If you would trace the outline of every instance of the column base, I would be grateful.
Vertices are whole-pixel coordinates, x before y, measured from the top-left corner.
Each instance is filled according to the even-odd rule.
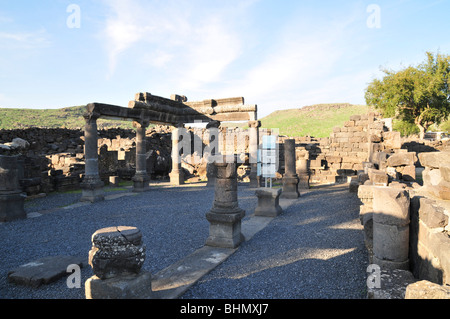
[[[210,222],[210,229],[209,236],[206,242],[206,245],[209,246],[227,248],[236,248],[244,241],[244,237],[241,232],[241,220],[245,215],[245,211],[240,209],[235,212],[226,214],[222,213],[217,213],[213,211],[208,212],[206,215],[207,220]]]
[[[91,203],[100,201],[104,200],[104,192],[103,188],[104,184],[100,179],[86,179],[85,177],[85,181],[83,181],[80,185],[82,189],[82,195],[80,201],[85,202],[91,202]]]
[[[408,259],[404,261],[396,261],[386,260],[380,259],[375,256],[373,256],[373,258],[372,263],[378,265],[383,270],[391,270],[398,269],[405,270],[409,270],[409,259]]]
[[[150,189],[149,185],[149,181],[150,179],[148,175],[144,174],[136,174],[136,175],[132,177],[133,185],[133,192],[144,192],[149,190]]]
[[[258,204],[253,215],[257,216],[270,217],[275,217],[282,213],[282,209],[279,203],[279,198],[281,194],[281,189],[260,188],[255,192],[258,198]]]
[[[179,171],[176,171],[169,173],[170,180],[170,184],[173,185],[183,185],[185,182],[184,178],[184,174],[182,170],[177,170]]]
[[[258,174],[255,172],[251,172],[249,176],[250,180],[249,185],[250,188],[256,188],[260,187],[260,177],[256,175]]]
[[[289,199],[295,199],[299,197],[300,197],[300,193],[298,192],[298,188],[299,178],[296,176],[286,176],[284,177],[283,178],[283,185],[282,192],[280,197],[282,198]]]
[[[26,196],[21,192],[17,192],[13,193],[0,193],[0,222],[6,222],[20,219],[24,219],[27,217],[26,213],[24,209],[24,200]]]
[[[310,187],[310,186],[309,182],[310,178],[309,174],[305,172],[306,173],[298,174],[299,181],[298,186],[299,189],[309,189]]]
[[[96,276],[95,275],[89,278],[85,283],[85,293],[86,299],[153,299],[154,297],[151,287],[152,275],[148,272],[143,271],[136,275],[125,275],[103,280]]]

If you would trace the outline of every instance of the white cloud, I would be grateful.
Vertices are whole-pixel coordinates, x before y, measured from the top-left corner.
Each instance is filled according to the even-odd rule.
[[[41,29],[35,31],[27,32],[0,32],[0,48],[5,49],[31,49],[36,48],[47,47],[50,43],[49,37],[45,29],[41,27]]]
[[[137,0],[120,0],[104,2],[111,9],[103,33],[107,44],[110,77],[112,76],[121,60],[121,55],[131,54],[134,49],[139,48],[142,53],[140,59],[144,66],[160,68],[171,66],[172,83],[184,90],[199,88],[202,84],[217,80],[226,67],[240,55],[241,42],[236,29],[231,22],[241,11],[237,10],[234,17],[229,15],[229,11],[224,12],[217,10],[209,12],[196,1],[195,5],[190,2],[170,1],[148,3]],[[241,10],[246,10],[246,6],[240,5]]]

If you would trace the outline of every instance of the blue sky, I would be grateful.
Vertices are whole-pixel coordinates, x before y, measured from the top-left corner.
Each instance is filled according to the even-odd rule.
[[[380,67],[396,69],[424,61],[426,51],[450,54],[450,0],[436,1],[352,1],[314,1],[310,0],[282,1],[266,0],[188,1],[100,0],[39,0],[0,0],[0,107],[33,108],[56,108],[100,102],[126,106],[138,91],[166,97],[174,93],[188,96],[188,101],[239,96],[244,96],[247,104],[257,104],[260,118],[276,110],[299,107],[319,103],[345,102],[364,105],[364,90],[372,79],[381,76]]]

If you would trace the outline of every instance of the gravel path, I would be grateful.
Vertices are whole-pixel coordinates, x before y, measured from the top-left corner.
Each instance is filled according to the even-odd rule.
[[[364,298],[367,260],[358,213],[359,201],[354,194],[350,194],[346,185],[333,187],[316,188],[302,195],[300,199],[250,240],[246,242],[228,259],[189,290],[182,298]],[[91,246],[91,235],[99,228],[119,225],[136,226],[141,230],[147,250],[147,256],[143,269],[156,273],[203,246],[208,235],[209,225],[205,217],[212,205],[215,190],[199,186],[188,186],[180,188],[168,188],[157,186],[148,192],[68,209],[58,208],[78,201],[80,194],[56,194],[26,202],[26,212],[41,212],[43,216],[0,224],[0,298],[84,299],[84,287],[68,289],[64,279],[35,289],[10,284],[7,279],[7,272],[25,263],[47,256],[61,255],[86,256],[86,266],[82,268],[82,284],[93,274],[87,263],[87,256]],[[239,206],[247,211],[246,219],[253,213],[257,200],[253,190],[244,185],[239,185]]]
[[[249,241],[240,246],[239,250],[213,271],[205,276],[182,297],[187,298],[205,298],[246,299],[261,298],[274,299],[309,298],[322,299],[341,298],[358,299],[366,297],[366,280],[367,254],[363,240],[362,227],[359,221],[359,199],[353,194],[348,192],[348,185],[316,188],[304,194],[295,204],[291,206]]]

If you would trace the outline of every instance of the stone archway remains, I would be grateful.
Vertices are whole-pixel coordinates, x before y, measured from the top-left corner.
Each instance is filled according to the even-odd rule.
[[[102,118],[129,120],[133,120],[133,125],[136,129],[136,172],[133,178],[133,192],[147,191],[149,178],[146,168],[146,155],[145,132],[150,123],[169,125],[174,128],[172,142],[173,149],[177,149],[178,137],[176,136],[179,128],[183,127],[185,123],[204,123],[232,121],[248,121],[250,132],[250,157],[255,159],[258,146],[258,128],[261,124],[257,120],[257,105],[245,105],[243,97],[216,99],[208,99],[197,102],[187,102],[187,97],[174,94],[169,99],[153,95],[147,92],[135,94],[135,99],[129,102],[127,107],[101,103],[90,103],[86,105],[85,122],[85,175],[81,184],[82,192],[81,201],[96,202],[104,199],[103,183],[100,179],[98,165],[97,119]],[[172,184],[184,184],[179,155],[173,152],[172,169],[170,176]],[[256,174],[250,174],[251,185],[256,183]]]

